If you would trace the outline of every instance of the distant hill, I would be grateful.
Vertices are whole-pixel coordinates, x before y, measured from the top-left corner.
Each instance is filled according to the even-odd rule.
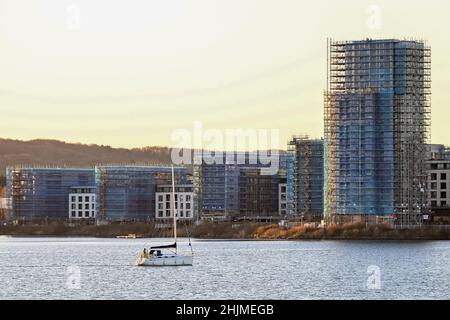
[[[99,145],[90,145],[74,143],[70,143],[54,140],[46,140],[42,139],[27,141],[23,141],[0,138],[0,176],[4,175],[6,167],[12,165],[27,165],[34,166],[47,165],[77,167],[91,167],[101,163],[112,163],[117,164],[121,163],[132,164],[170,164],[170,148],[164,147],[149,147],[128,149],[124,148],[114,148],[109,146]]]
[[[129,149],[123,148],[114,148],[110,146],[91,144],[68,143],[56,140],[39,139],[28,141],[24,141],[0,138],[0,190],[0,195],[4,193],[4,185],[5,181],[1,177],[5,175],[5,170],[7,166],[23,165],[24,166],[44,166],[48,165],[52,166],[71,167],[92,167],[98,164],[171,164],[171,149],[167,147],[154,147],[156,146]],[[285,151],[279,150],[280,155],[285,155]],[[189,167],[187,171],[192,171]]]

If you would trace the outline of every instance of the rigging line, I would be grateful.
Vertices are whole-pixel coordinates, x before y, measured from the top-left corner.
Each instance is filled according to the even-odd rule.
[[[184,225],[185,225],[186,233],[188,237],[189,244],[188,244],[190,248],[191,252],[191,254],[193,254],[193,250],[191,240],[191,235],[189,231],[189,229],[187,225],[187,223],[185,220]]]

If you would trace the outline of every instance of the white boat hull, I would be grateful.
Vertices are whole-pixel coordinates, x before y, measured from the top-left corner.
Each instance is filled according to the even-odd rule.
[[[162,255],[160,256],[151,256],[147,258],[142,257],[138,257],[136,264],[138,266],[189,266],[193,265],[193,255]]]

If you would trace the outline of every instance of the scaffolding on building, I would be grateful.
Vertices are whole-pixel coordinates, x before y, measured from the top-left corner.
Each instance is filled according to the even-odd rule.
[[[278,193],[279,177],[276,175],[267,175],[261,174],[260,168],[250,167],[241,167],[239,170],[239,211],[241,216],[268,216],[277,215],[278,211]]]
[[[408,225],[421,223],[421,214],[425,208],[426,198],[426,146],[430,136],[431,50],[424,41],[408,40],[367,40],[360,41],[338,42],[327,40],[327,89],[324,95],[325,173],[325,186],[324,191],[325,203],[324,212],[327,217],[332,218],[342,214],[377,215],[396,215],[398,223]]]
[[[94,185],[94,170],[86,168],[66,168],[45,166],[35,167],[30,167],[18,166],[6,168],[6,175],[8,206],[8,219],[15,222],[29,222],[37,221],[41,222],[51,220],[66,220],[69,216],[69,203],[68,194],[69,188],[76,186],[84,187]]]
[[[98,217],[98,222],[117,221],[148,221],[154,218],[156,210],[155,201],[156,186],[161,185],[166,185],[171,183],[172,168],[168,166],[114,165],[99,165],[95,167],[95,183],[97,187]],[[179,185],[187,184],[187,169],[177,165],[174,169],[175,183]]]
[[[288,153],[292,162],[291,178],[288,182],[288,189],[291,194],[288,198],[291,202],[292,214],[301,216],[306,220],[310,221],[321,220],[323,212],[323,139],[311,139],[306,135],[292,136],[292,138],[288,143]]]

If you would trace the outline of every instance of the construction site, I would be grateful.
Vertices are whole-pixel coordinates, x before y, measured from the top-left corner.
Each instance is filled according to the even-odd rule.
[[[74,186],[85,187],[94,185],[94,170],[87,168],[76,168],[42,167],[18,167],[7,167],[6,172],[7,195],[9,203],[9,210],[8,219],[17,223],[21,223],[51,220],[65,220],[68,215],[69,200],[68,195],[68,189]]]
[[[293,136],[288,143],[288,161],[292,163],[287,165],[290,171],[287,179],[288,201],[288,205],[291,214],[302,216],[305,221],[321,221],[323,213],[323,139],[310,139],[306,136]]]
[[[95,167],[95,184],[98,189],[98,220],[105,222],[117,220],[124,221],[150,221],[155,215],[155,195],[157,185],[167,185],[171,183],[171,167],[165,166],[114,165],[101,165]],[[174,167],[174,178],[176,185],[187,184],[187,170],[183,167]]]
[[[361,221],[371,222],[389,219],[400,225],[413,225],[422,223],[422,216],[426,209],[426,145],[429,141],[431,80],[431,71],[430,67],[431,55],[430,49],[424,41],[410,40],[370,40],[341,42],[327,39],[327,87],[324,97],[324,215],[327,220],[339,222],[357,217]]]
[[[260,168],[248,167],[241,167],[239,170],[239,212],[241,216],[264,216],[262,217],[277,215],[278,213],[278,189],[279,177],[276,175],[267,175],[261,174]]]

